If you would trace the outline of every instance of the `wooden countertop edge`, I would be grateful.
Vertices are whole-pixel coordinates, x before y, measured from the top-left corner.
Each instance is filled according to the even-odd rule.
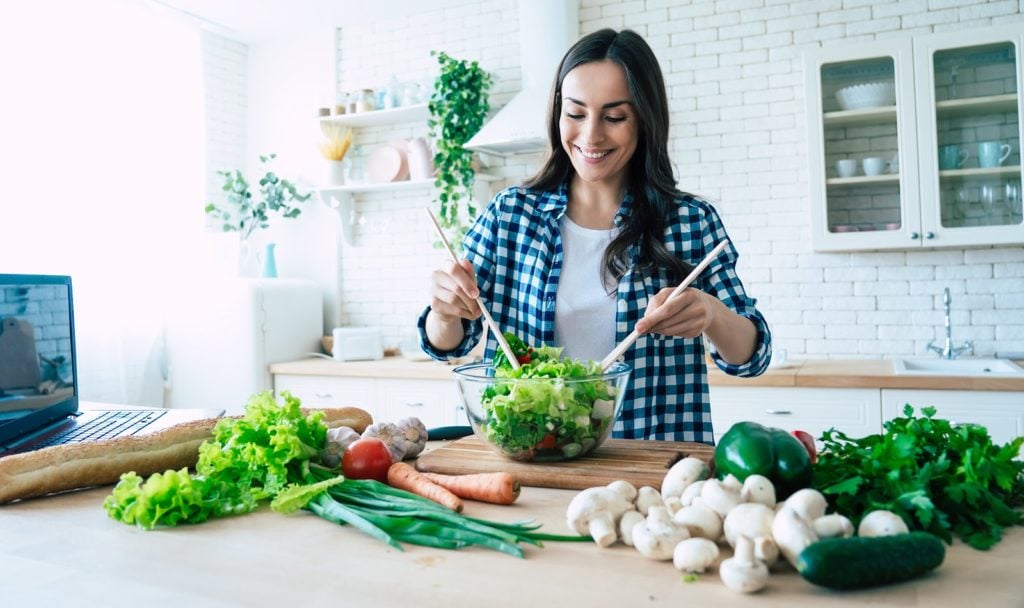
[[[708,375],[710,385],[729,387],[770,387],[865,388],[941,390],[1024,391],[1024,378],[992,377],[914,376],[893,374],[889,360],[877,359],[826,360],[809,359],[792,363],[792,367],[770,369],[761,376],[750,378],[730,376],[710,365]],[[450,380],[456,365],[433,361],[414,361],[399,357],[388,357],[382,360],[341,362],[325,358],[315,358],[270,364],[269,369],[272,374],[283,375],[426,380]]]

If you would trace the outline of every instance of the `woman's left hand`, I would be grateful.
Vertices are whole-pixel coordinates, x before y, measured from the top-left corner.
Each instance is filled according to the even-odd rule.
[[[704,333],[711,324],[715,315],[714,304],[719,303],[715,298],[693,287],[686,289],[676,297],[668,300],[674,288],[665,288],[658,292],[650,301],[642,319],[637,322],[635,329],[639,334],[654,333],[685,338],[694,338]]]

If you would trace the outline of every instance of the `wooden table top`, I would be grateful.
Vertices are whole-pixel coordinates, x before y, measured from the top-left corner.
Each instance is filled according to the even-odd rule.
[[[992,551],[979,552],[958,543],[948,550],[945,564],[927,578],[873,590],[840,593],[812,587],[791,570],[773,574],[767,590],[745,597],[725,589],[715,571],[701,576],[699,581],[687,584],[669,562],[650,562],[625,545],[602,549],[590,543],[547,543],[544,548],[528,548],[525,560],[479,549],[452,551],[409,546],[402,553],[347,527],[335,526],[306,512],[285,516],[266,510],[252,514],[173,529],[148,532],[110,520],[101,506],[108,487],[0,506],[0,581],[4,606],[172,606],[193,607],[260,606],[369,606],[373,607],[548,606],[628,607],[643,606],[782,606],[791,607],[870,606],[878,608],[959,606],[1020,607],[1024,604],[1024,529],[1012,529]],[[549,532],[565,533],[564,512],[573,491],[525,487],[517,504],[507,507],[467,503],[467,514],[504,521],[534,518]]]

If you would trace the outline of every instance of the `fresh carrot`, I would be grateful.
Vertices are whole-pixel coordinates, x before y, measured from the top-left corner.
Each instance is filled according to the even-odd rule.
[[[462,512],[463,504],[460,498],[448,490],[428,479],[413,467],[403,462],[397,462],[392,464],[388,470],[388,484],[393,487],[405,490],[434,501],[456,512]]]
[[[520,484],[514,475],[506,472],[495,472],[458,475],[449,475],[434,473],[422,473],[425,477],[461,498],[505,505],[512,504],[518,497],[520,493]]]

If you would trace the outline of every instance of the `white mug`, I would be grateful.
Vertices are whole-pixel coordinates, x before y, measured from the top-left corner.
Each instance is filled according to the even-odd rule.
[[[841,159],[836,161],[835,169],[838,176],[844,178],[852,177],[856,174],[857,166],[857,161],[854,159]]]
[[[875,176],[880,175],[884,172],[887,162],[884,158],[878,157],[870,157],[862,160],[862,163],[864,174],[870,176]]]

